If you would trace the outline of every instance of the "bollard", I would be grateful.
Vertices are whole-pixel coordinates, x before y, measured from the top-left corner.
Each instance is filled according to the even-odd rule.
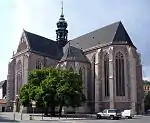
[[[22,116],[23,114],[21,112],[21,121],[23,117]]]
[[[42,121],[43,119],[43,113],[42,115]]]
[[[15,113],[14,111],[13,116],[14,122],[15,120]]]
[[[32,115],[29,115],[29,120],[32,120]]]

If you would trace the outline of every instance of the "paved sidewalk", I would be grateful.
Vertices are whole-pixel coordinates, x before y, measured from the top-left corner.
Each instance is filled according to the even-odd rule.
[[[59,117],[61,118],[57,117],[42,117],[42,114],[34,114],[34,116],[30,117],[32,116],[29,116],[33,114],[22,114],[21,116],[21,113],[6,112],[5,112],[1,113],[0,114],[0,122],[4,121],[3,122],[5,121],[3,120],[7,121],[11,121],[10,122],[14,121],[18,122],[16,121],[34,121],[32,120],[37,121],[59,121],[74,120],[84,120],[88,118],[80,118],[66,117]]]
[[[61,118],[57,117],[42,117],[42,114],[34,114],[34,116],[30,117],[32,116],[29,116],[33,114],[22,114],[21,116],[21,113],[5,112],[2,113],[0,113],[0,122],[14,122],[12,121],[19,122],[33,122],[38,121],[36,122],[43,121],[48,121],[46,122],[51,121],[56,121],[60,122],[62,121],[67,122],[75,120],[77,121],[82,120],[82,121],[85,120],[92,120],[96,119],[95,115],[88,115],[88,113],[86,117],[75,118],[70,116],[71,117],[59,117]],[[136,119],[138,119],[144,117],[141,115],[137,115],[133,118]]]

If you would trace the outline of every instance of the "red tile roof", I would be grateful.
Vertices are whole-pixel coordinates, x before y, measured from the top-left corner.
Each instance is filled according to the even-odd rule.
[[[4,99],[0,99],[0,104],[6,104],[8,102]]]

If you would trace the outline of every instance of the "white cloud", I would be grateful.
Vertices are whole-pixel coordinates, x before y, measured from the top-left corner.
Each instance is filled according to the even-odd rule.
[[[150,66],[144,66],[142,67],[143,71],[143,80],[149,80],[150,82],[150,71],[149,73],[150,69]]]
[[[147,80],[150,81],[150,76],[148,77],[143,77],[143,80]]]

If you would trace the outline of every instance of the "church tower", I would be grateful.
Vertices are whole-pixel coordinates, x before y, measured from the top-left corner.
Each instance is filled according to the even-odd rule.
[[[67,43],[68,32],[67,27],[68,26],[66,21],[65,20],[63,12],[63,1],[62,3],[62,11],[59,21],[57,23],[56,38],[56,40],[60,47],[64,47]]]

